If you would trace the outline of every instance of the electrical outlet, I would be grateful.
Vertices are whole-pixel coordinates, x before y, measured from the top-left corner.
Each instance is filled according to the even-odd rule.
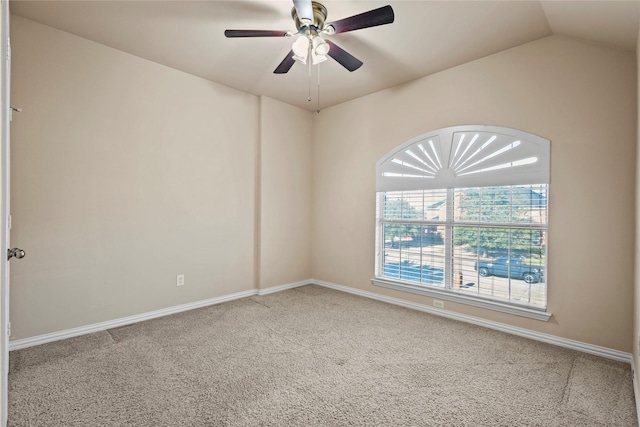
[[[444,308],[444,301],[435,299],[433,301],[433,306],[439,308]]]
[[[181,275],[177,275],[176,287],[177,286],[183,286],[185,283],[185,278],[184,274],[179,274]]]

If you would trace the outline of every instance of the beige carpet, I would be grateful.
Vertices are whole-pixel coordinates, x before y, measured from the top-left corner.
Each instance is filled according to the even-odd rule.
[[[239,426],[637,426],[630,365],[620,363],[312,285],[260,297],[252,297],[72,339],[12,352],[10,362],[9,426],[85,427],[98,426],[172,427]]]

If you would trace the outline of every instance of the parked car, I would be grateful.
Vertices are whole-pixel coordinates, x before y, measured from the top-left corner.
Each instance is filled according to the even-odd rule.
[[[542,267],[523,264],[523,258],[517,257],[510,258],[504,257],[489,261],[477,261],[474,265],[474,269],[478,272],[481,277],[495,276],[502,277],[507,277],[515,279],[520,279],[529,284],[536,283],[544,281],[544,271]]]

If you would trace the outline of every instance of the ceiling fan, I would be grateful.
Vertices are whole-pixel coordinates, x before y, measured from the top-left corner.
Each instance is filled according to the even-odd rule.
[[[325,40],[322,36],[329,36],[355,30],[393,23],[394,19],[394,13],[392,7],[388,5],[346,18],[326,24],[327,10],[325,6],[319,2],[308,0],[293,0],[294,5],[291,14],[297,28],[297,32],[285,31],[259,30],[225,30],[225,36],[229,38],[250,37],[291,37],[300,35],[293,44],[292,49],[273,72],[277,74],[283,74],[288,72],[296,61],[305,64],[317,64],[326,60],[327,55],[335,60],[348,70],[352,72],[359,68],[363,63],[355,57],[329,40]]]

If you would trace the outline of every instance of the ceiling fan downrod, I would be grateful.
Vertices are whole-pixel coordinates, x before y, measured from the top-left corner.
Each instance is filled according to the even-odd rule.
[[[313,19],[301,18],[298,15],[298,11],[299,3],[308,3],[306,2],[298,2],[294,1],[294,6],[291,11],[291,15],[299,32],[303,32],[304,29],[311,31],[314,37],[323,30],[324,25],[327,15],[327,10],[325,6],[318,2],[312,1],[311,3]]]

